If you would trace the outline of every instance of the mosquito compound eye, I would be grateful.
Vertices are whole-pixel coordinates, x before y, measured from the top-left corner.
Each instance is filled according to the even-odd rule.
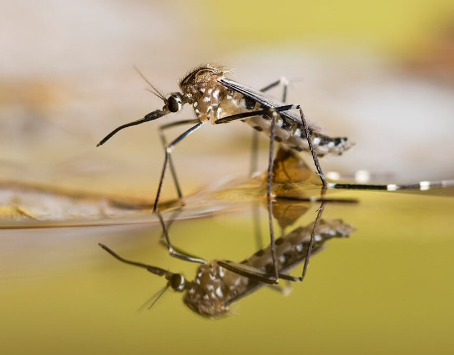
[[[170,286],[176,291],[181,291],[184,289],[185,285],[185,281],[184,277],[180,274],[173,274],[170,279],[169,282],[170,282]]]
[[[174,113],[179,111],[181,109],[182,105],[182,103],[180,97],[175,95],[170,95],[167,101],[168,101],[168,107],[169,111]]]

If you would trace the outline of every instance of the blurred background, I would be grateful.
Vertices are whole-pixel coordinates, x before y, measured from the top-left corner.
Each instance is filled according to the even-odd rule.
[[[135,196],[154,193],[163,158],[156,128],[164,122],[193,117],[191,110],[124,131],[101,148],[95,148],[98,141],[118,125],[134,120],[162,106],[162,102],[145,90],[147,86],[132,67],[137,66],[152,83],[165,93],[177,90],[178,81],[192,68],[202,63],[218,63],[233,69],[233,79],[258,89],[283,76],[292,80],[288,100],[302,105],[308,118],[322,126],[332,135],[347,136],[357,145],[342,157],[327,157],[323,162],[326,171],[337,171],[348,177],[361,168],[370,171],[376,180],[406,182],[422,180],[452,178],[454,143],[452,139],[454,103],[454,3],[448,0],[386,1],[373,3],[356,0],[315,2],[309,1],[231,1],[227,3],[200,0],[167,2],[135,0],[127,1],[71,1],[43,0],[36,2],[18,0],[0,2],[0,178],[72,188],[78,190]],[[251,129],[240,122],[216,127],[206,127],[189,138],[174,153],[187,192],[206,185],[215,178],[248,172]],[[175,137],[181,130],[169,131],[169,137]],[[172,186],[166,186],[164,194],[173,193]],[[266,137],[262,157],[266,157]],[[271,94],[281,97],[278,89]]]
[[[313,1],[210,1],[4,0],[0,2],[0,221],[4,229],[0,229],[0,347],[9,354],[152,353],[248,353],[383,354],[452,354],[453,306],[453,199],[444,195],[335,191],[337,197],[356,198],[360,203],[327,205],[323,219],[342,219],[357,230],[347,239],[330,241],[328,249],[311,260],[307,279],[287,298],[267,288],[233,306],[233,315],[214,323],[196,316],[183,306],[179,295],[161,303],[149,312],[134,312],[145,300],[163,287],[164,280],[115,261],[96,245],[102,241],[124,256],[182,273],[193,279],[197,266],[171,258],[158,242],[162,232],[154,215],[146,214],[147,221],[135,219],[135,224],[88,226],[34,224],[34,229],[20,221],[8,229],[10,207],[23,207],[27,188],[12,189],[14,182],[75,192],[64,201],[44,192],[44,198],[29,197],[27,207],[43,207],[49,220],[92,217],[92,224],[103,223],[112,216],[103,199],[85,205],[83,196],[98,194],[153,201],[164,156],[157,129],[161,124],[194,117],[190,109],[154,122],[124,130],[99,149],[96,144],[116,127],[162,107],[162,102],[147,91],[147,85],[134,69],[136,65],[157,88],[166,93],[178,90],[178,81],[191,69],[203,63],[217,63],[233,69],[232,79],[258,89],[285,75],[290,81],[289,102],[301,104],[307,117],[335,136],[346,136],[357,145],[340,157],[326,157],[321,161],[325,171],[336,171],[350,181],[357,170],[369,170],[374,181],[410,182],[454,178],[454,128],[454,4],[453,0]],[[239,205],[227,210],[222,204],[227,198],[196,195],[182,214],[223,209],[215,217],[174,223],[171,234],[175,245],[208,259],[223,258],[239,261],[258,251],[252,220],[256,220],[238,192],[231,200]],[[227,125],[207,126],[184,140],[173,152],[185,195],[232,176],[246,177],[249,170],[251,127],[238,122]],[[301,218],[284,232],[314,222],[318,204],[308,204],[296,210]],[[262,245],[270,243],[265,208],[261,209]],[[166,179],[163,200],[176,197],[172,182]],[[260,169],[266,168],[267,138],[262,137]],[[170,140],[182,131],[177,128],[167,132]],[[58,215],[52,206],[64,203]],[[279,88],[270,93],[280,98]]]

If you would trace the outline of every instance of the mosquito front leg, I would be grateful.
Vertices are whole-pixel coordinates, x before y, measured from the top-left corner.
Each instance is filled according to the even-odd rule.
[[[164,150],[167,148],[167,141],[164,132],[167,129],[175,127],[182,125],[191,124],[195,124],[199,122],[197,119],[187,119],[189,120],[184,120],[167,124],[159,127],[160,133],[160,137]],[[182,199],[183,195],[181,189],[177,176],[175,168],[171,157],[169,157],[169,165],[173,181],[174,181],[175,186],[177,193],[179,199]]]
[[[205,122],[198,122],[197,124],[182,134],[168,145],[165,150],[165,157],[163,166],[159,183],[155,201],[154,205],[153,212],[157,212],[159,205],[159,200],[161,192],[167,166],[171,156],[171,154],[176,145],[189,135],[201,127]]]
[[[170,240],[168,229],[159,211],[156,211],[157,215],[160,221],[165,239],[165,243],[168,249],[169,254],[173,257],[177,258],[181,260],[195,263],[206,264],[207,262],[203,259],[199,257],[190,254],[182,251],[183,250],[174,248]],[[173,222],[171,219],[170,224]]]

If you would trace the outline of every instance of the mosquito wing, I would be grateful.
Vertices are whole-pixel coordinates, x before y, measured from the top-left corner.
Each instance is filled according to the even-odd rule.
[[[262,106],[271,108],[285,105],[286,104],[265,94],[261,92],[249,87],[227,78],[223,78],[219,80],[222,85],[230,89],[239,93],[248,98],[260,103]],[[302,125],[301,119],[300,115],[294,112],[290,111],[279,112],[281,116],[299,125]],[[322,128],[311,122],[306,119],[309,127],[310,131],[317,133],[325,133]]]

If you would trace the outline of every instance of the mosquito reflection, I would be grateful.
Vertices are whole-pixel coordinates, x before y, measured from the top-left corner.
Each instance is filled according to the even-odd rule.
[[[204,317],[213,318],[228,314],[230,306],[234,303],[267,285],[281,291],[287,289],[274,285],[274,264],[272,246],[260,249],[243,261],[237,262],[223,259],[208,261],[203,260],[203,264],[198,267],[195,278],[191,280],[180,274],[151,265],[127,259],[119,255],[104,244],[99,245],[118,260],[131,265],[143,268],[156,275],[164,277],[167,281],[166,286],[150,301],[151,307],[168,288],[184,293],[183,300],[184,304],[196,313]],[[298,265],[305,262],[306,267],[310,256],[317,254],[323,250],[327,241],[334,238],[347,238],[355,228],[339,219],[324,220],[322,216],[325,203],[322,203],[315,220],[304,226],[299,226],[284,234],[275,241],[274,251],[276,256],[278,273],[279,278],[287,281],[301,281],[302,278],[289,275],[290,271]],[[293,212],[300,205],[300,212],[304,213],[307,209],[307,204],[287,202],[283,203],[287,206],[293,205]],[[271,209],[279,210],[282,203],[271,204]],[[172,221],[166,225],[167,229]]]

